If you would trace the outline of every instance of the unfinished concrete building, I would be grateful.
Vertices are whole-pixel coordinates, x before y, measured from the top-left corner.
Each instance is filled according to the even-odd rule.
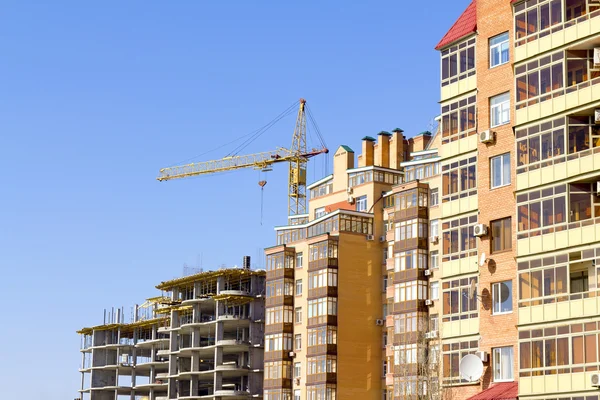
[[[164,292],[160,296],[152,298],[134,311],[131,322],[125,323],[122,310],[111,312],[102,325],[80,330],[82,337],[81,396],[82,400],[242,399],[262,397],[263,385],[264,315],[265,271],[249,270],[249,258],[245,259],[245,268],[231,268],[204,272],[164,282],[156,287]]]
[[[169,340],[167,329],[169,325],[169,317],[164,315],[165,307],[161,302],[161,298],[153,298],[134,310],[133,321],[126,324],[122,310],[111,311],[105,316],[103,325],[80,329],[81,339],[81,384],[80,395],[82,400],[123,400],[127,399],[146,400],[167,400],[167,387]]]

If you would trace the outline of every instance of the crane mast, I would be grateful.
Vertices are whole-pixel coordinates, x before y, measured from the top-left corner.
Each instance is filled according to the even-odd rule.
[[[306,100],[300,99],[298,112],[290,149],[280,148],[276,150],[246,155],[225,157],[218,160],[206,161],[171,167],[161,169],[156,180],[165,181],[246,168],[262,170],[276,163],[289,162],[288,191],[288,216],[297,217],[307,213],[306,179],[307,163],[310,158],[319,154],[329,153],[323,141],[321,148],[308,151],[306,136]]]

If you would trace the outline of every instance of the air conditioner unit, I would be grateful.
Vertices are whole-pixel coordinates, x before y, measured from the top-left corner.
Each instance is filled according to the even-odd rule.
[[[482,362],[487,362],[488,360],[488,353],[484,351],[479,351],[475,354],[480,358]]]
[[[348,203],[350,204],[354,204],[355,202],[355,198],[353,196],[349,196],[348,199]]]
[[[380,242],[384,242],[386,241],[386,237],[387,236],[384,235],[380,236],[379,240]]]
[[[481,143],[490,143],[494,141],[494,133],[490,130],[484,130],[486,131],[482,131],[479,135],[479,138]]]
[[[382,319],[376,319],[375,323],[376,323],[377,326],[383,326],[384,324],[384,320]]]
[[[590,375],[590,383],[592,387],[600,387],[600,374],[596,373],[594,373]]]
[[[430,269],[428,269],[424,271],[424,275],[426,276],[430,276],[432,272]]]
[[[292,351],[289,352],[289,357],[290,357],[294,358],[296,355],[296,353]]]
[[[347,187],[347,192],[348,194],[352,194],[353,192],[353,188],[349,187],[348,189]]]
[[[476,224],[473,228],[473,234],[478,237],[485,236],[487,233],[487,226],[484,224]]]
[[[430,242],[434,244],[438,243],[439,239],[439,237],[437,236],[431,236],[430,238]]]
[[[366,235],[366,239],[371,241],[374,240],[374,235]]]
[[[437,330],[433,331],[430,331],[425,333],[425,338],[428,339],[433,339],[437,338],[438,332]]]
[[[296,385],[300,385],[300,378],[295,378],[294,380],[294,384]]]
[[[430,306],[434,305],[433,304],[433,300],[429,299],[425,300],[425,305]]]

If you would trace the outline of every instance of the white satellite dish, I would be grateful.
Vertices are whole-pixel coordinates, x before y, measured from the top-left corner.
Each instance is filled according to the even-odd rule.
[[[487,260],[485,252],[483,253],[482,253],[480,258],[479,265],[481,268],[485,264]]]
[[[468,293],[469,299],[473,299],[474,295],[475,296],[477,289],[477,283],[475,279],[472,279],[470,284]]]
[[[469,382],[473,382],[478,381],[481,377],[483,373],[483,364],[480,358],[473,354],[468,354],[461,359],[459,365],[459,372],[461,377]]]

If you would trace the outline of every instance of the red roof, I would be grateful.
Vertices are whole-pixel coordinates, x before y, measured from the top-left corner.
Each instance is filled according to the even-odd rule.
[[[514,400],[518,399],[518,383],[514,382],[507,382],[505,383],[498,383],[492,385],[487,389],[474,396],[471,397],[467,400]]]
[[[454,24],[437,45],[435,49],[438,50],[476,31],[477,25],[476,0],[472,0],[470,4]]]

